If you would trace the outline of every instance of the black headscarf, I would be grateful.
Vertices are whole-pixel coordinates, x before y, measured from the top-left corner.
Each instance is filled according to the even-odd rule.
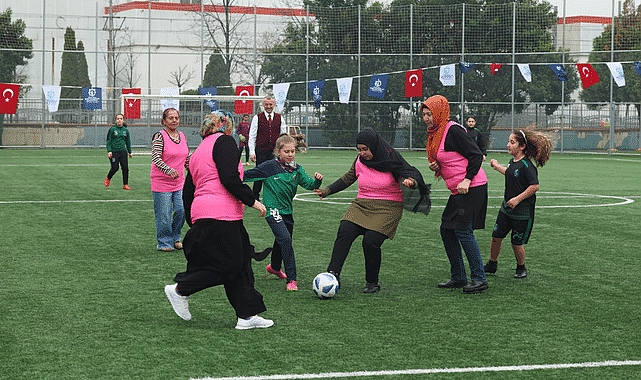
[[[362,164],[369,167],[382,172],[390,172],[398,182],[403,178],[410,178],[415,180],[417,184],[418,194],[416,194],[416,189],[409,189],[402,185],[404,196],[404,207],[408,210],[415,212],[419,211],[428,215],[431,205],[431,201],[429,197],[430,189],[430,185],[425,183],[422,175],[418,169],[411,165],[387,142],[375,131],[371,128],[365,128],[356,136],[356,144],[363,144],[367,146],[374,157],[370,160],[365,160],[359,157]]]

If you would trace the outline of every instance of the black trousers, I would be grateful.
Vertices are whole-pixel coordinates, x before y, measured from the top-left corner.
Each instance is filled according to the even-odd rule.
[[[353,242],[359,235],[363,235],[362,246],[365,260],[366,278],[366,282],[371,283],[377,283],[382,259],[381,247],[387,236],[378,232],[366,229],[352,222],[343,219],[340,224],[336,239],[334,245],[331,260],[327,270],[336,273],[340,273]]]
[[[273,150],[264,151],[256,149],[255,151],[256,157],[256,166],[264,162],[269,160],[274,159],[274,155]],[[259,199],[261,188],[262,190],[262,181],[255,181],[253,185],[253,190],[255,199]]]
[[[174,278],[178,285],[178,290],[181,295],[188,296],[200,291],[214,286],[223,285],[229,302],[239,318],[247,318],[265,311],[266,307],[262,296],[254,287],[255,281],[251,265],[251,254],[253,247],[250,243],[248,234],[241,221],[222,221],[210,219],[202,219],[193,224],[183,239],[183,251],[187,260],[187,270],[177,274]]]
[[[244,149],[245,152],[245,162],[249,162],[249,149],[248,145],[244,145],[246,146],[239,146],[239,154],[242,159],[242,155]]]
[[[178,288],[181,295],[188,296],[197,292],[214,286],[223,285],[228,301],[234,309],[238,318],[247,318],[263,312],[266,310],[262,295],[254,288],[254,274],[249,263],[242,272],[234,273],[224,273],[206,269],[190,272],[182,272],[173,279],[178,283]]]
[[[110,160],[111,167],[107,177],[110,181],[118,170],[120,165],[120,167],[122,170],[123,185],[127,185],[128,183],[129,170],[128,167],[128,151],[117,151],[112,153],[112,157]]]

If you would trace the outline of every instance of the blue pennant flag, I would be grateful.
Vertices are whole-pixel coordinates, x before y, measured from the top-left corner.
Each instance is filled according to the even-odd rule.
[[[384,99],[386,91],[386,87],[388,79],[388,74],[380,74],[371,76],[370,82],[367,93],[368,96],[380,99]]]
[[[637,61],[636,60],[633,64],[635,69],[635,72],[640,75],[641,75],[641,62]]]
[[[102,88],[94,88],[82,87],[82,108],[88,110],[102,110]]]
[[[459,62],[458,64],[458,68],[459,68],[462,74],[464,74],[471,70],[475,65],[474,63],[468,62]]]
[[[217,87],[213,87],[203,88],[201,87],[198,89],[200,94],[206,96],[217,95]],[[211,99],[207,99],[203,102],[208,106],[209,106],[211,112],[218,110],[218,101],[216,100]]]
[[[325,82],[325,80],[319,80],[317,81],[311,81],[308,83],[308,87],[312,95],[314,103],[315,108],[319,109],[321,106],[322,96],[322,92]]]
[[[566,72],[561,64],[548,64],[551,69],[555,74],[560,81],[568,81],[568,77]]]

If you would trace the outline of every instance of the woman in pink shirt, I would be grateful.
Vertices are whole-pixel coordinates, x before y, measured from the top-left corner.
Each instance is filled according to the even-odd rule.
[[[356,137],[358,156],[347,173],[326,188],[314,190],[322,198],[341,191],[358,181],[358,196],[351,204],[341,221],[335,242],[330,263],[327,270],[338,278],[353,242],[359,235],[363,235],[362,247],[365,259],[366,279],[365,293],[377,293],[380,289],[379,274],[382,257],[381,246],[385,240],[393,238],[401,218],[404,206],[413,211],[429,212],[429,186],[424,183],[421,173],[414,167],[408,164],[400,154],[371,128],[365,128]],[[419,191],[418,197],[405,196],[400,184],[408,188],[413,188]]]
[[[168,108],[163,111],[162,120],[163,129],[155,133],[152,140],[152,161],[150,173],[151,185],[154,202],[154,209],[157,238],[157,250],[167,252],[182,248],[181,237],[181,230],[185,221],[185,215],[182,197],[182,192],[185,179],[185,163],[189,154],[189,150],[185,136],[182,132],[177,129],[180,121],[179,111],[174,108]]]
[[[488,287],[479,247],[474,235],[474,230],[484,228],[488,198],[487,176],[481,167],[483,159],[482,152],[464,127],[450,120],[450,109],[448,100],[439,94],[427,99],[420,108],[422,118],[427,127],[428,137],[426,149],[430,170],[434,171],[437,178],[442,178],[451,194],[442,215],[440,230],[442,239],[450,264],[450,280],[437,284],[439,288],[455,289],[462,288],[464,293],[477,293],[485,291]],[[465,252],[470,269],[471,280],[468,284],[462,251]]]

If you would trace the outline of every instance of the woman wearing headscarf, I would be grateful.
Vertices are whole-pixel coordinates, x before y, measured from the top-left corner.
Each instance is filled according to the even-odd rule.
[[[234,138],[224,133],[233,125],[227,117],[219,113],[213,113],[206,116],[200,131],[203,139],[189,160],[189,171],[186,178],[183,192],[186,220],[190,227],[183,241],[184,254],[187,260],[187,270],[174,276],[175,284],[165,286],[165,292],[176,314],[185,320],[191,320],[188,304],[190,295],[210,287],[223,285],[229,302],[235,310],[237,318],[236,329],[266,328],[272,326],[274,322],[256,315],[266,310],[262,295],[254,288],[254,276],[251,266],[251,259],[254,251],[243,223],[244,204],[259,211],[262,218],[266,215],[266,207],[255,199],[251,188],[242,183],[243,167],[239,159],[237,146]]]
[[[483,154],[464,127],[450,120],[450,108],[447,99],[439,94],[426,99],[420,108],[422,118],[427,127],[428,137],[426,150],[430,169],[435,172],[435,177],[444,179],[446,185],[451,194],[442,215],[440,231],[442,239],[450,264],[450,279],[437,285],[441,288],[463,288],[463,293],[477,293],[489,289],[484,271],[480,250],[474,235],[474,229],[484,229],[488,197],[487,178],[482,168]],[[471,282],[468,284],[461,248],[465,251],[470,269]]]
[[[426,214],[430,211],[429,186],[425,184],[421,173],[407,162],[398,152],[371,128],[365,128],[355,137],[358,155],[349,171],[326,188],[314,190],[321,198],[342,191],[358,180],[358,193],[356,198],[351,204],[341,221],[333,249],[331,260],[327,270],[338,278],[353,242],[359,235],[363,236],[362,246],[365,259],[366,279],[365,293],[377,293],[380,289],[379,274],[382,257],[381,246],[386,239],[392,239],[396,232],[404,207],[415,212],[420,211]],[[401,184],[409,190],[406,195],[401,188]]]

